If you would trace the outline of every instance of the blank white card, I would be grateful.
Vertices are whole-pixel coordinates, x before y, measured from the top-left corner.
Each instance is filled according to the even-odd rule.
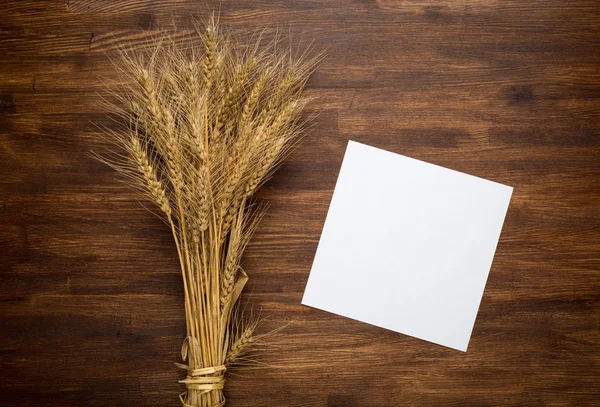
[[[507,186],[355,142],[349,141],[303,298],[303,304],[459,350],[466,351],[511,196],[513,187]]]

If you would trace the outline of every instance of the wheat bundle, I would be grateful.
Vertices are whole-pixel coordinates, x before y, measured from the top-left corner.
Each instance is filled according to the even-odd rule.
[[[302,89],[317,60],[304,57],[293,58],[290,52],[280,50],[275,42],[263,47],[258,40],[249,45],[239,44],[220,32],[218,23],[212,18],[198,30],[201,46],[179,47],[165,34],[152,52],[124,52],[118,65],[132,85],[118,92],[119,101],[111,106],[127,123],[123,131],[111,131],[111,137],[124,147],[128,154],[104,159],[155,203],[172,232],[183,279],[187,332],[182,348],[183,363],[177,365],[187,371],[187,377],[181,381],[187,388],[179,397],[184,406],[221,406],[225,404],[223,393],[226,370],[243,358],[257,338],[254,323],[243,323],[235,309],[248,278],[241,266],[242,254],[260,218],[261,210],[251,209],[251,196],[269,176],[301,132],[304,122],[302,112],[307,103]]]

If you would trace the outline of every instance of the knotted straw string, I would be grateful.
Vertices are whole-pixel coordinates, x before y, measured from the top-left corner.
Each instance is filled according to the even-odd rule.
[[[214,390],[221,390],[224,388],[225,380],[224,375],[227,368],[223,365],[218,365],[220,366],[209,367],[198,369],[188,370],[187,378],[178,382],[185,384],[188,390],[197,390],[202,392],[199,394],[204,394]],[[181,402],[184,407],[194,407],[185,403],[183,397],[184,393],[180,394],[180,398]],[[225,402],[223,401],[213,406],[214,407],[219,407],[224,406]]]

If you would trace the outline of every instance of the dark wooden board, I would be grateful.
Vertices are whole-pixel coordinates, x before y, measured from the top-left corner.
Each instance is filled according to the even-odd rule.
[[[107,146],[95,126],[109,123],[100,105],[105,85],[119,80],[109,61],[119,47],[147,47],[146,33],[176,25],[180,39],[192,36],[193,19],[205,17],[210,9],[220,10],[222,23],[237,33],[266,29],[267,37],[279,29],[295,41],[329,53],[307,86],[315,99],[310,109],[319,114],[308,136],[259,195],[271,208],[244,257],[251,280],[245,298],[249,309],[265,318],[264,332],[292,323],[269,341],[271,346],[255,356],[265,366],[237,371],[228,384],[227,396],[231,406],[496,406],[519,405],[600,406],[600,5],[599,1],[397,0],[220,1],[80,0],[60,1],[2,0],[0,12],[0,406],[176,406],[181,372],[175,367],[185,327],[181,284],[169,231],[108,168],[91,158],[88,152]],[[513,186],[514,193],[467,354],[305,307],[299,304],[348,138]]]

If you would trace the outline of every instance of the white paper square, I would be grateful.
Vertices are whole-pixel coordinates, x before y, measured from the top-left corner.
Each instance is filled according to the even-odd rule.
[[[466,351],[511,196],[513,187],[507,186],[355,142],[349,141],[302,302],[306,305],[456,349]]]

